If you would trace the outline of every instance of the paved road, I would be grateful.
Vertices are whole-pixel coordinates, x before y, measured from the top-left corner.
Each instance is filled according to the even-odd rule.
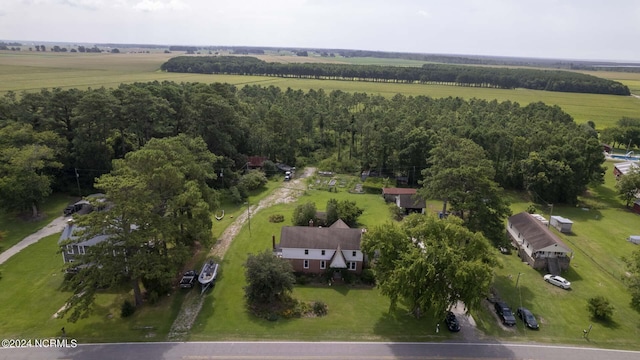
[[[30,245],[35,243],[41,239],[47,236],[58,233],[62,232],[66,224],[67,218],[61,216],[61,217],[56,218],[50,223],[46,226],[38,231],[28,236],[15,245],[1,253],[0,254],[0,264],[2,264],[10,258],[22,250]]]
[[[378,360],[401,359],[407,360],[430,359],[552,359],[573,360],[636,360],[640,358],[640,352],[586,348],[518,344],[482,343],[373,343],[295,342],[182,342],[180,343],[134,343],[112,344],[87,344],[68,349],[41,348],[19,349],[0,349],[0,360],[9,360],[26,359],[32,360],[49,359],[107,360],[174,359],[235,359],[239,360],[276,359],[301,359],[318,360],[333,359],[360,360],[367,359]]]

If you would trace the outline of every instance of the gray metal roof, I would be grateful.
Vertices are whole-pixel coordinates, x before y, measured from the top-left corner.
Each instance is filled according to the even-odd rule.
[[[58,245],[62,243],[69,240],[74,241],[79,239],[78,232],[82,232],[83,228],[78,226],[75,224],[68,224],[64,229],[58,241]],[[73,243],[80,246],[91,246],[99,243],[108,239],[110,235],[99,235],[85,241],[77,242]]]
[[[337,249],[339,245],[342,250],[360,250],[360,245],[362,233],[362,229],[357,229],[334,227],[322,228],[316,227],[294,226],[286,226],[281,228],[281,234],[279,248],[324,249]]]
[[[567,249],[571,249],[567,245],[562,242],[558,236],[557,236],[548,228],[538,220],[525,211],[509,217],[509,221],[532,247],[534,251],[556,244],[561,245]]]

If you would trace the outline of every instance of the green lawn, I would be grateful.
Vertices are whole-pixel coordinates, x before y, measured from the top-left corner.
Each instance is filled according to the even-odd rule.
[[[491,339],[571,344],[587,344],[601,347],[639,349],[640,314],[629,307],[630,297],[621,280],[625,270],[621,257],[639,248],[624,240],[628,235],[637,233],[638,216],[624,209],[614,195],[612,174],[609,170],[604,185],[591,190],[579,207],[554,206],[553,213],[573,219],[573,234],[561,236],[574,251],[571,268],[565,275],[572,283],[572,290],[566,291],[546,283],[542,279],[543,274],[520,262],[516,255],[500,255],[501,268],[497,269],[494,286],[498,294],[514,309],[521,304],[531,309],[542,325],[539,331],[524,330],[520,321],[515,329],[504,330],[499,326],[491,310],[487,308],[473,313],[479,328]],[[246,311],[243,298],[244,274],[243,264],[248,254],[270,249],[273,234],[278,240],[281,226],[291,224],[291,215],[296,204],[279,204],[252,215],[251,233],[246,225],[232,244],[223,261],[218,282],[207,298],[190,336],[190,340],[292,340],[429,341],[457,338],[444,330],[437,335],[433,331],[439,318],[430,313],[418,320],[409,316],[402,305],[393,313],[388,312],[388,299],[380,294],[378,289],[343,285],[331,287],[306,285],[294,288],[294,296],[303,301],[325,301],[330,311],[327,317],[280,320],[273,322],[254,318]],[[64,325],[68,334],[84,342],[165,340],[169,328],[179,309],[185,292],[179,291],[161,300],[159,304],[145,307],[129,319],[120,319],[119,312],[121,303],[129,294],[129,288],[100,294],[93,315],[74,324],[52,317],[70,295],[62,289],[61,258],[57,251],[57,234],[25,249],[0,267],[2,288],[12,290],[0,292],[0,333],[13,337],[55,336]],[[345,186],[337,194],[321,189],[307,190],[297,203],[313,202],[323,211],[327,200],[333,197],[352,200],[365,209],[360,222],[368,227],[384,224],[390,216],[381,196],[350,194]],[[613,322],[603,323],[591,319],[586,308],[587,299],[598,295],[606,296],[615,307]],[[513,203],[514,213],[524,210],[530,204],[518,193],[506,193]],[[267,222],[271,214],[283,214],[286,222],[277,224]],[[589,344],[582,337],[582,330],[593,324]],[[439,210],[440,202],[429,202],[429,211]],[[274,180],[268,188],[279,186],[280,180]],[[353,177],[345,177],[345,183],[351,184]],[[514,285],[520,272],[519,289]],[[548,216],[548,208],[538,211]],[[233,213],[245,210],[241,205]]]
[[[257,253],[271,248],[273,234],[279,241],[280,227],[291,224],[291,215],[296,204],[281,204],[262,211],[252,217],[253,226],[250,234],[246,225],[232,244],[223,261],[219,279],[213,291],[207,298],[189,340],[259,340],[277,339],[298,340],[397,340],[414,341],[431,339],[434,334],[426,329],[436,329],[433,315],[417,320],[406,315],[407,309],[401,306],[396,312],[388,314],[389,301],[374,288],[359,288],[346,285],[332,287],[316,286],[295,287],[294,296],[300,300],[309,301],[321,300],[328,304],[329,313],[326,317],[280,320],[273,322],[255,318],[246,311],[243,298],[245,281],[243,264],[249,253]],[[350,194],[343,187],[338,194],[322,190],[308,190],[297,203],[315,202],[319,210],[324,210],[327,200],[335,198],[352,200],[365,210],[360,221],[366,226],[374,226],[390,216],[381,196]],[[286,217],[284,223],[270,223],[267,218],[273,214],[282,214]],[[439,337],[444,338],[450,335],[442,332]]]
[[[640,334],[640,313],[630,308],[630,296],[621,280],[626,272],[622,257],[638,250],[638,246],[625,241],[629,235],[637,233],[638,215],[625,209],[615,196],[613,188],[615,180],[608,170],[605,184],[590,191],[589,195],[584,197],[579,207],[554,207],[553,214],[567,217],[573,221],[572,234],[558,234],[572,249],[574,254],[569,271],[563,274],[572,284],[572,289],[567,291],[546,283],[541,277],[546,273],[533,270],[514,254],[501,256],[502,268],[496,271],[495,286],[500,296],[514,309],[521,304],[533,311],[541,324],[540,331],[524,331],[519,321],[517,331],[504,331],[493,322],[491,313],[479,314],[481,328],[489,334],[519,340],[561,343],[585,343],[581,332],[592,324],[593,329],[590,335],[590,344],[602,347],[639,349],[637,339]],[[611,323],[592,320],[587,310],[587,299],[600,295],[605,296],[616,309]],[[518,203],[513,205],[523,211],[527,203]],[[519,291],[514,287],[519,272],[520,274]],[[544,209],[544,213],[547,217],[549,209]]]
[[[5,239],[0,242],[0,253],[19,242],[25,237],[37,231],[49,223],[55,218],[62,215],[64,207],[78,199],[72,197],[60,194],[54,194],[45,200],[41,206],[42,217],[36,220],[30,220],[24,216],[20,216],[14,213],[7,213],[0,210],[0,231],[5,233]]]
[[[78,339],[79,343],[94,342],[137,341],[164,340],[171,324],[177,313],[183,295],[179,292],[161,300],[157,305],[147,306],[127,319],[120,318],[120,306],[123,300],[128,294],[128,289],[102,293],[98,295],[92,316],[72,324],[63,319],[55,318],[54,314],[63,307],[71,293],[63,289],[62,257],[58,252],[57,242],[60,235],[56,234],[45,238],[9,259],[6,263],[0,266],[2,275],[0,297],[0,333],[9,338],[27,338],[59,336],[61,327],[65,327],[68,336]]]

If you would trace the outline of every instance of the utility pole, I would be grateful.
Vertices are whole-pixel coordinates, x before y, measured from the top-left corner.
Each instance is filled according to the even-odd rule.
[[[550,208],[550,217],[549,221],[547,225],[548,229],[550,226],[552,213],[553,211],[553,204],[548,204],[548,205]]]
[[[77,184],[79,196],[80,198],[82,197],[81,192],[79,181],[79,174],[76,167],[75,169],[74,167],[75,173]]]

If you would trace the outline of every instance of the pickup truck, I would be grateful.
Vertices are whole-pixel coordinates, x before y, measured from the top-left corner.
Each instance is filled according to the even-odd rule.
[[[180,287],[183,288],[192,288],[196,282],[198,275],[196,271],[195,270],[191,270],[184,273],[180,281]]]

